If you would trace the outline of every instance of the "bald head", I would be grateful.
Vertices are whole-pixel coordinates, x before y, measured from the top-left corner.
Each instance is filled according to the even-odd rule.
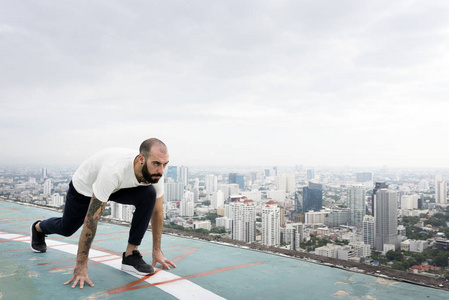
[[[167,149],[166,145],[160,140],[156,138],[151,138],[142,142],[139,149],[140,155],[142,155],[146,158],[148,158],[149,155],[152,148],[156,148],[163,153],[167,153],[168,150]]]

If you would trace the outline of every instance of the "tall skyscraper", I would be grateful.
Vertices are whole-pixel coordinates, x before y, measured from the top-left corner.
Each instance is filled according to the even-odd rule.
[[[375,245],[375,221],[374,217],[367,215],[365,215],[363,221],[363,238],[364,244],[370,245],[371,249],[374,249]]]
[[[208,175],[206,175],[205,182],[206,190],[208,195],[211,195],[218,190],[218,181],[217,176],[210,174]]]
[[[239,189],[244,189],[245,187],[244,175],[240,175],[236,173],[230,173],[229,176],[229,184],[237,184],[239,185]]]
[[[280,209],[277,204],[273,201],[269,201],[262,209],[262,244],[269,246],[280,246]]]
[[[307,180],[313,180],[315,177],[315,171],[311,169],[308,169],[306,172],[306,176]]]
[[[189,171],[188,167],[185,166],[181,166],[179,169],[179,181],[182,182],[184,187],[188,185],[189,177]]]
[[[393,191],[384,188],[376,191],[374,198],[375,208],[375,249],[379,251],[383,251],[385,244],[389,244],[394,245],[397,250],[398,245],[399,245],[397,228],[398,224],[397,208],[398,198],[397,192]]]
[[[373,190],[372,203],[372,213],[374,217],[375,215],[375,196],[377,192],[379,189],[383,189],[388,188],[388,185],[384,182],[376,182],[375,187]]]
[[[178,179],[178,167],[176,166],[168,166],[167,168],[167,172],[166,176],[167,178],[171,178],[176,182]]]
[[[246,200],[244,201],[237,201],[233,202],[226,206],[225,210],[227,211],[225,215],[232,219],[232,239],[247,242],[254,242],[256,239],[256,208],[255,204],[253,200]]]
[[[298,190],[295,192],[294,205],[294,212],[298,214],[306,212],[303,209],[303,190]]]
[[[447,204],[447,185],[445,181],[443,180],[441,175],[437,175],[435,179],[435,202],[439,204]]]
[[[270,169],[264,169],[264,175],[265,179],[266,177],[270,177],[271,175]]]
[[[347,196],[349,209],[350,219],[350,225],[360,228],[362,227],[362,222],[366,212],[365,203],[365,188],[362,186],[350,186],[347,191]]]
[[[304,212],[310,211],[311,210],[316,211],[320,211],[322,208],[322,184],[314,183],[309,181],[308,186],[303,188],[303,208]]]
[[[49,194],[50,196],[53,188],[52,180],[50,179],[46,179],[43,185],[43,194],[48,196]]]

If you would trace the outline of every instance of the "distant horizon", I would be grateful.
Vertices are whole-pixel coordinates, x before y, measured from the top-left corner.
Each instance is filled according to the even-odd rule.
[[[429,172],[433,171],[443,173],[440,175],[449,175],[449,168],[441,167],[392,167],[388,166],[374,167],[346,166],[332,166],[326,165],[304,166],[303,164],[301,171],[305,172],[310,169],[317,170],[329,169],[350,171],[351,168],[355,172],[360,173],[367,172],[376,174],[376,172],[387,172],[391,170],[398,171],[425,171]],[[183,166],[187,167],[191,170],[200,171],[204,168],[205,171],[212,169],[226,170],[229,169],[231,173],[232,170],[253,169],[259,169],[261,172],[267,169],[272,170],[277,167],[279,171],[292,170],[299,172],[295,169],[300,165],[285,166],[281,165],[248,165],[244,166],[220,165],[196,165],[178,164],[174,165],[170,164],[167,166],[174,166],[179,167]],[[37,169],[48,168],[73,169],[75,170],[80,166],[76,164],[11,164],[0,163],[0,169],[6,168],[9,169]]]

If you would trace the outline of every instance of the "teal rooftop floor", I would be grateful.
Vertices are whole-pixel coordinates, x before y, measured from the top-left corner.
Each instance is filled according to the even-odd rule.
[[[266,299],[449,299],[449,291],[426,287],[348,271],[291,258],[193,239],[164,234],[162,238],[162,245],[165,256],[176,263],[177,269],[165,270],[157,269],[154,275],[145,277],[129,274],[120,270],[121,256],[127,243],[128,227],[104,222],[100,222],[89,258],[89,277],[95,283],[94,288],[87,285],[83,289],[62,285],[72,276],[80,230],[71,237],[52,235],[47,237],[48,252],[44,253],[33,253],[29,246],[29,227],[36,220],[61,215],[61,212],[9,202],[0,201],[0,299],[129,299]],[[140,250],[147,262],[151,263],[151,252],[152,244],[151,231],[148,231],[141,246]]]

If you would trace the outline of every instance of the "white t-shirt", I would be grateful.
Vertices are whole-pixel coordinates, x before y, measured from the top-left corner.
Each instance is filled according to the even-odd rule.
[[[78,193],[88,197],[94,195],[99,200],[103,202],[107,202],[111,194],[121,189],[142,186],[147,186],[152,184],[144,184],[138,182],[134,172],[134,159],[138,154],[135,150],[119,148],[108,148],[97,153],[82,163],[73,175],[72,180],[74,187]],[[157,198],[163,196],[164,192],[164,179],[162,176],[157,183],[153,185],[155,189]]]

